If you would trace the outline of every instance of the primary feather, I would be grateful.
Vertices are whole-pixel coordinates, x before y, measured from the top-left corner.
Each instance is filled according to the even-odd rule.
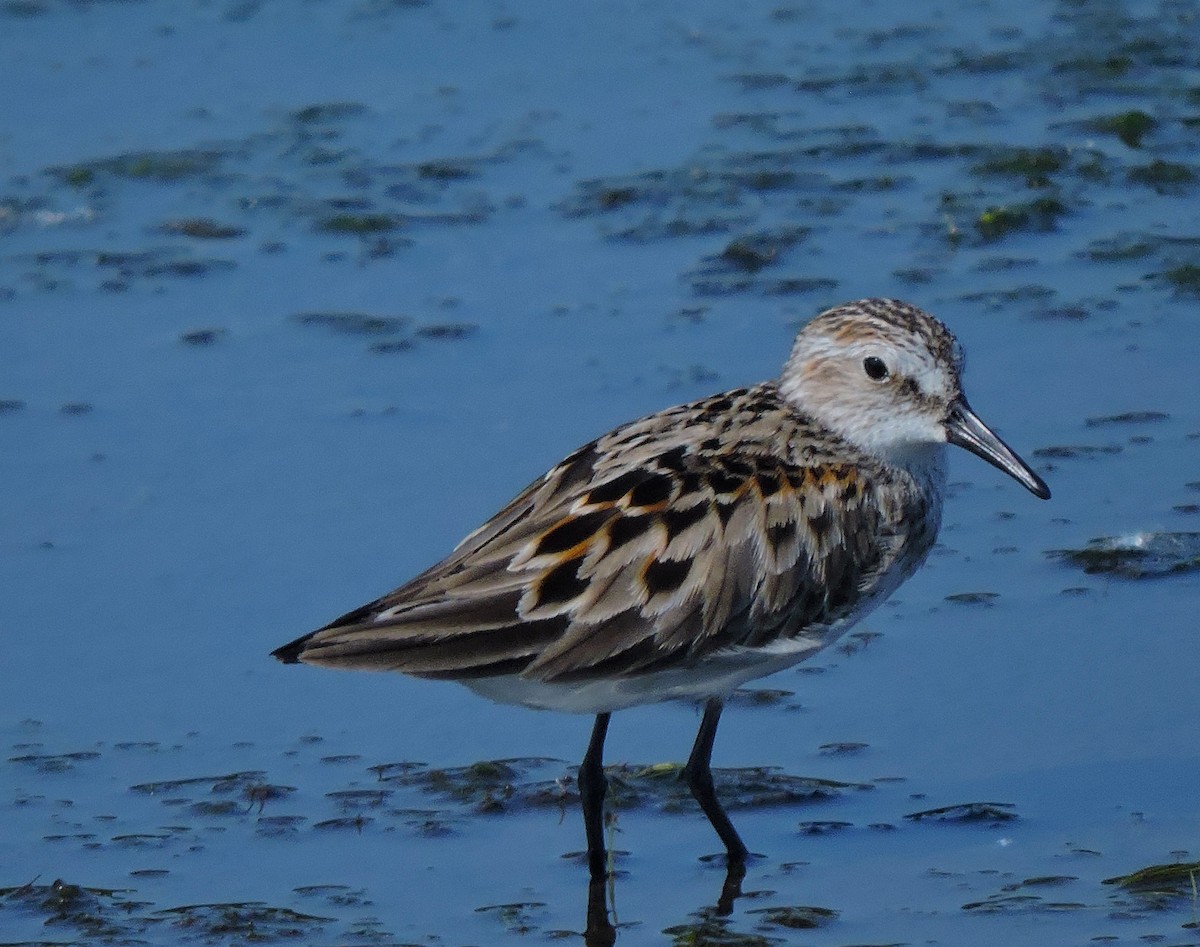
[[[918,566],[936,531],[925,494],[905,470],[889,467],[824,431],[782,396],[776,383],[765,383],[678,406],[625,425],[574,452],[468,537],[448,558],[391,593],[280,650],[288,657],[319,665],[395,670],[430,677],[466,679],[513,675],[548,684],[648,674],[657,670],[695,667],[713,656],[803,638],[809,652]]]

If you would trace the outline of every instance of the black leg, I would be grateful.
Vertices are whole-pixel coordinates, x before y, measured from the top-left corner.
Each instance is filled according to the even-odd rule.
[[[735,901],[742,896],[741,884],[746,874],[746,867],[744,862],[736,862],[729,860],[722,890],[715,908],[716,916],[721,917],[727,917],[732,913]]]
[[[615,947],[617,934],[609,915],[609,907],[611,879],[603,877],[591,877],[589,881],[587,915],[584,943],[585,947]]]
[[[587,850],[590,875],[594,879],[604,878],[607,873],[607,860],[604,842],[604,801],[607,783],[603,770],[603,750],[610,713],[597,714],[587,750],[579,770],[578,781],[587,840]]]
[[[725,846],[729,865],[734,866],[745,864],[748,851],[716,796],[710,766],[711,753],[723,705],[721,699],[713,698],[707,702],[701,724],[689,758],[682,774],[693,795]]]

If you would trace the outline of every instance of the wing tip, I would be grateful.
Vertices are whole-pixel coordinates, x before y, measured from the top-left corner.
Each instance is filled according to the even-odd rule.
[[[312,634],[307,634],[274,650],[270,654],[282,663],[287,664],[296,664],[301,663],[301,656],[306,649],[307,644]]]

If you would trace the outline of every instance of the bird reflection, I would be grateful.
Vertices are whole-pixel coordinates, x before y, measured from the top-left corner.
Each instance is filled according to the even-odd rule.
[[[610,875],[606,877],[589,877],[586,922],[584,940],[586,947],[612,947],[616,941],[616,930],[610,917],[609,905],[612,900],[615,878]]]
[[[593,876],[589,879],[584,940],[586,947],[613,947],[617,940],[615,897],[616,877],[612,874],[600,877]],[[745,863],[732,861],[727,864],[727,870],[715,906],[707,907],[698,912],[701,918],[700,925],[707,927],[718,919],[731,915],[736,900],[742,896],[742,882],[746,873]]]

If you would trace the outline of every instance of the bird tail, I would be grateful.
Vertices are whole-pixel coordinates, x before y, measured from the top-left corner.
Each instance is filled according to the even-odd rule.
[[[309,640],[315,632],[310,632],[272,651],[271,655],[284,664],[300,664],[300,656]]]

